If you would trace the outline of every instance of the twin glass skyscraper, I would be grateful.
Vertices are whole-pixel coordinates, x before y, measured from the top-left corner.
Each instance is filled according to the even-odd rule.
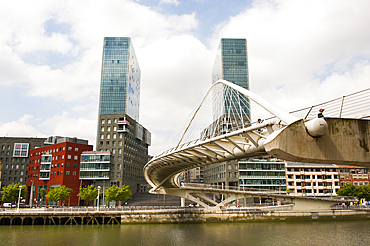
[[[131,39],[127,37],[105,37],[104,42],[103,63],[102,67],[101,82],[100,107],[99,115],[116,114],[127,114],[138,122],[139,118],[140,92],[140,70],[132,44]]]
[[[140,92],[141,71],[133,47],[131,38],[127,37],[106,37],[104,40],[101,79],[99,107],[99,117],[97,141],[97,151],[109,151],[111,155],[110,174],[110,185],[128,185],[133,194],[137,192],[146,192],[146,182],[143,175],[143,167],[148,161],[148,147],[151,143],[151,135],[149,131],[139,124]]]
[[[236,39],[222,38],[217,52],[215,61],[214,66],[212,72],[212,83],[215,83],[217,80],[222,79],[232,82],[244,88],[249,90],[248,62],[247,51],[247,43],[246,39]]]

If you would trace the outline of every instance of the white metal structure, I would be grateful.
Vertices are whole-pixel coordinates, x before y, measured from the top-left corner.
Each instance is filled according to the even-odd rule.
[[[213,203],[199,191],[193,188],[181,186],[178,177],[183,171],[193,168],[219,162],[264,155],[268,154],[286,160],[325,163],[363,164],[370,161],[370,154],[367,146],[370,138],[370,125],[368,120],[332,118],[316,118],[310,117],[313,107],[302,117],[297,117],[284,111],[266,100],[243,88],[224,80],[218,80],[209,90],[199,105],[192,114],[182,130],[171,140],[170,147],[153,158],[144,168],[144,175],[147,182],[152,186],[151,193],[160,193],[176,195],[195,201],[205,207],[210,207],[199,199]],[[259,117],[253,112],[264,109],[270,115]],[[340,116],[342,116],[344,96],[340,105]],[[251,192],[242,191],[238,196],[242,197]],[[228,201],[224,201],[215,207],[223,206]],[[302,115],[302,111],[297,111],[293,113]],[[351,134],[342,134],[350,130]],[[353,145],[345,146],[349,141]],[[235,196],[228,199],[239,199]],[[269,196],[277,196],[276,194],[269,194]]]

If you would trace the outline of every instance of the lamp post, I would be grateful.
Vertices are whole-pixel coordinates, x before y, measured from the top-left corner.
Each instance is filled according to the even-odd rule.
[[[32,185],[31,183],[30,197],[29,202],[30,210],[32,208],[33,204],[33,199],[34,201],[33,196],[33,182],[35,181],[31,180]]]
[[[101,187],[100,186],[96,187],[98,188],[98,192],[97,203],[97,210],[99,213],[99,199],[100,191]]]
[[[19,188],[19,192],[18,201],[17,212],[19,212],[19,206],[21,194],[22,185],[20,185]]]

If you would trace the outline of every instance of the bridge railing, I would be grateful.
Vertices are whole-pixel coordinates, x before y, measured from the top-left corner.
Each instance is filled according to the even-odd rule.
[[[272,194],[286,194],[286,191],[273,190],[267,189],[261,189],[246,187],[233,186],[217,185],[206,184],[194,183],[181,183],[182,188],[183,187],[190,188],[208,189],[212,189],[238,191],[245,191],[262,192]]]

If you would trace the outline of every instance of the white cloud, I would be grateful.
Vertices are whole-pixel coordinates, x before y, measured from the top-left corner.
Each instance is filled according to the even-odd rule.
[[[180,3],[178,0],[160,0],[160,4],[170,4],[178,6]]]
[[[16,121],[4,123],[0,122],[0,136],[20,136],[18,137],[26,136],[30,136],[45,137],[44,133],[42,133],[37,130],[32,126],[31,127],[31,122],[33,118],[33,116],[26,114],[25,114],[17,120]]]
[[[156,154],[170,134],[175,131],[200,101],[211,84],[211,70],[220,37],[248,38],[249,69],[251,90],[287,110],[291,110],[314,104],[357,91],[368,87],[370,64],[370,34],[368,30],[370,2],[364,1],[295,1],[291,0],[277,1],[256,1],[247,9],[219,25],[210,41],[210,50],[192,34],[199,26],[195,13],[179,15],[164,15],[135,1],[121,0],[108,0],[103,2],[98,0],[66,1],[15,1],[1,2],[0,7],[2,36],[0,34],[0,87],[15,86],[25,89],[28,96],[22,103],[32,104],[40,98],[67,105],[63,113],[45,112],[45,116],[39,120],[25,117],[8,123],[0,123],[0,134],[21,135],[63,135],[88,139],[92,145],[95,141],[103,38],[107,36],[131,36],[142,73],[140,122],[153,133],[151,154]],[[71,29],[62,31],[55,27],[45,25],[51,21]],[[44,51],[48,56],[42,63],[39,54]],[[180,1],[167,1],[167,4],[175,4]],[[19,95],[14,95],[16,101]]]
[[[370,34],[367,30],[369,26],[364,23],[370,23],[370,17],[366,11],[370,6],[370,2],[360,1],[349,2],[345,1],[258,1],[249,9],[232,18],[219,29],[215,36],[228,37],[242,37],[248,39],[248,52],[251,90],[286,109],[291,110],[328,100],[352,92],[366,88],[369,86],[359,82],[360,77],[352,77],[352,83],[347,84],[337,78],[335,87],[327,87],[325,78],[346,74],[367,74],[364,72],[354,71],[353,65],[362,60],[368,61],[370,57]]]

